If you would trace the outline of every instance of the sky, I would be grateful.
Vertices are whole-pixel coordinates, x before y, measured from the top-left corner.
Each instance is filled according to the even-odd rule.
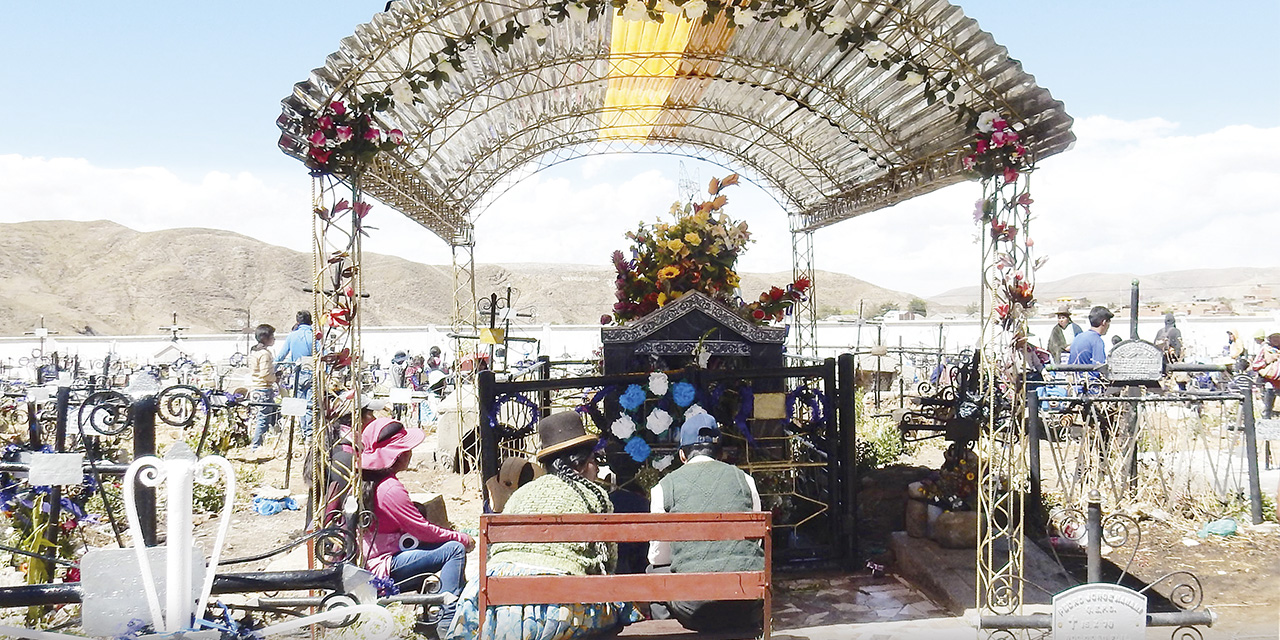
[[[279,101],[384,2],[275,0],[271,2],[167,3],[118,2],[0,3],[0,87],[0,223],[39,219],[110,220],[141,231],[181,227],[223,228],[297,250],[310,250],[309,178],[301,164],[277,150]],[[1075,117],[1075,148],[1042,161],[1033,178],[1035,251],[1050,258],[1037,277],[1048,281],[1083,272],[1149,273],[1182,269],[1280,265],[1275,252],[1250,249],[1253,234],[1280,222],[1280,1],[1246,0],[1225,11],[1178,0],[1040,2],[976,0],[959,3]],[[476,222],[477,261],[509,263],[562,261],[561,241],[573,238],[572,262],[607,266],[612,249],[626,247],[624,232],[663,215],[680,194],[681,161],[663,155],[582,158],[536,174],[504,193]],[[925,297],[978,282],[976,232],[970,214],[979,186],[968,182],[824,228],[815,234],[815,266]],[[730,190],[729,214],[749,222],[756,240],[738,265],[749,273],[790,271],[790,240],[784,212],[762,190],[749,184]],[[364,248],[433,265],[451,261],[447,243],[387,207],[378,206],[369,219],[375,230]],[[686,159],[683,170],[700,185],[730,170]]]

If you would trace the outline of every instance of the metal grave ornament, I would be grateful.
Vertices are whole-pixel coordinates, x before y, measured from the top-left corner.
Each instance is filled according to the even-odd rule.
[[[1146,596],[1130,589],[1112,584],[1095,583],[1078,586],[1054,595],[1052,603],[1052,640],[1142,640],[1146,633],[1147,601]]]
[[[1163,376],[1165,363],[1163,354],[1154,344],[1144,341],[1130,339],[1117,344],[1107,356],[1108,378],[1114,382],[1130,382],[1157,383]]]

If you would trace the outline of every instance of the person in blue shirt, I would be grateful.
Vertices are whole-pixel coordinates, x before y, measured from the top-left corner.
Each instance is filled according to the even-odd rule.
[[[312,371],[308,366],[315,351],[315,334],[312,324],[312,317],[310,311],[297,311],[295,327],[286,338],[277,358],[277,363],[287,362],[294,363],[297,368],[294,397],[305,398],[310,409],[312,398]],[[309,442],[312,434],[312,416],[310,410],[300,418],[301,429],[305,440]]]
[[[1094,306],[1089,314],[1090,329],[1082,332],[1074,338],[1070,346],[1070,364],[1093,364],[1100,365],[1106,363],[1106,346],[1102,336],[1108,332],[1114,314],[1104,306]]]

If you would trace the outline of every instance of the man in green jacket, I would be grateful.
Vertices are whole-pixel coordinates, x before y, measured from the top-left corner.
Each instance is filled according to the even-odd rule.
[[[680,432],[680,459],[683,465],[663,478],[651,491],[651,511],[655,513],[701,513],[761,511],[760,497],[753,478],[736,467],[720,461],[720,431],[714,418],[705,412],[686,417]],[[734,541],[651,542],[648,556],[652,572],[693,573],[702,572],[757,571],[764,569],[763,550],[757,542],[749,540]],[[686,628],[698,632],[760,629],[762,622],[762,603],[758,601],[677,601],[667,603],[665,608]],[[663,617],[662,605],[654,605],[655,617]]]

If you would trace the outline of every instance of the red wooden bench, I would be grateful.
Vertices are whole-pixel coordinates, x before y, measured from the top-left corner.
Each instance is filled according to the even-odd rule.
[[[657,514],[651,513],[534,515],[502,514],[481,516],[478,544],[480,562],[479,621],[482,630],[487,606],[553,604],[588,602],[661,602],[683,600],[763,600],[763,639],[770,639],[771,615],[771,512],[751,512],[747,513],[699,513]],[[709,573],[604,575],[487,576],[488,545],[501,542],[562,542],[585,541],[627,542],[670,541],[723,541],[744,540],[762,540],[765,563],[763,571]],[[651,623],[643,622],[629,627],[623,635],[634,636],[634,628]]]

